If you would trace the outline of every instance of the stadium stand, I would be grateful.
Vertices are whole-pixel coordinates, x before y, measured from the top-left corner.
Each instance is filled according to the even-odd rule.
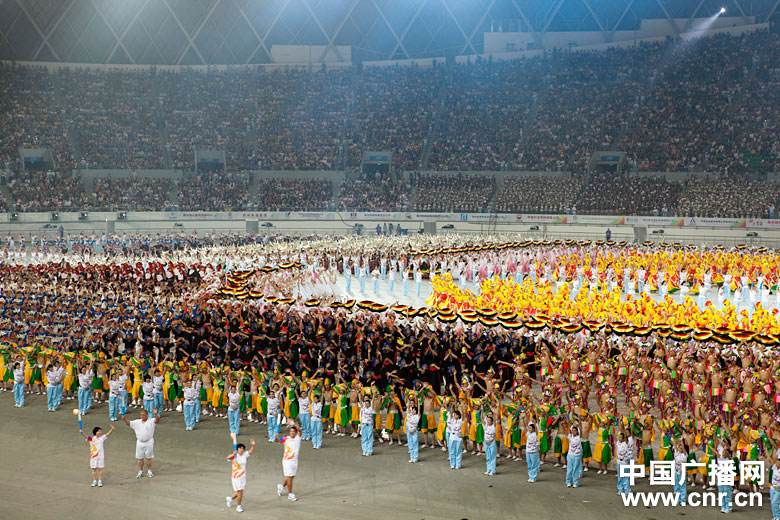
[[[342,184],[337,203],[338,209],[348,211],[403,211],[409,209],[411,194],[411,185],[404,179],[399,179],[389,176],[372,176],[365,174],[354,174],[348,181]]]
[[[489,210],[489,203],[496,191],[496,182],[494,177],[482,175],[470,175],[452,173],[444,174],[412,175],[412,182],[415,187],[415,195],[413,207],[416,211],[443,212],[481,212]]]
[[[735,176],[729,176],[720,178],[706,177],[696,177],[689,180],[686,184],[679,205],[679,214],[683,216],[702,217],[727,217],[740,218],[744,217],[759,218],[775,218],[780,196],[780,185],[774,182]]]
[[[11,198],[11,205],[17,211],[43,212],[48,211],[75,211],[89,207],[87,195],[82,191],[77,179],[70,174],[63,174],[53,171],[44,172],[26,172],[10,177],[8,185]]]
[[[175,204],[170,195],[175,184],[169,179],[135,178],[112,179],[108,178],[96,178],[94,191],[95,197],[95,202],[86,208],[98,211],[132,210],[137,211],[153,211],[174,209]]]
[[[0,164],[19,171],[19,147],[47,147],[52,151],[57,173],[10,178],[8,206],[24,211],[74,208],[183,209],[396,209],[478,211],[493,203],[498,211],[571,211],[607,213],[765,215],[777,199],[776,187],[759,176],[780,170],[780,89],[775,59],[780,53],[780,37],[776,32],[763,31],[735,36],[720,35],[682,44],[672,41],[594,52],[556,52],[521,60],[421,67],[369,67],[351,70],[295,70],[123,71],[2,65],[0,81]],[[177,168],[193,171],[195,149],[224,150],[230,171],[269,170],[322,170],[358,167],[364,151],[391,150],[397,170],[453,171],[449,178],[416,175],[410,185],[357,177],[352,187],[333,199],[328,181],[262,180],[254,193],[246,174],[202,174],[172,187],[161,181],[98,181],[94,197],[82,194],[72,168]],[[695,179],[682,187],[656,177],[624,179],[618,184],[608,176],[587,174],[594,150],[625,150],[631,169],[642,171],[705,171],[726,179],[709,184]],[[564,185],[542,177],[507,181],[499,191],[489,177],[465,177],[458,171],[571,171],[577,179]],[[744,174],[759,175],[752,180],[733,180]]]
[[[275,211],[321,211],[329,209],[329,203],[332,198],[332,183],[324,179],[303,179],[272,178],[268,179],[260,179],[257,184],[257,194],[247,209],[261,209]]]
[[[539,175],[519,177],[506,178],[497,193],[495,205],[496,211],[502,213],[576,213],[576,201],[582,185],[582,180],[578,177],[563,177]]]
[[[251,194],[250,175],[245,172],[208,172],[193,176],[179,181],[179,209],[186,211],[204,210],[209,211],[226,211],[251,209]]]

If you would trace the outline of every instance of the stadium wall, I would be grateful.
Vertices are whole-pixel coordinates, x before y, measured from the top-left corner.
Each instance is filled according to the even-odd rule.
[[[248,220],[260,222],[260,235],[287,234],[317,234],[340,235],[353,234],[356,224],[363,225],[363,234],[373,234],[377,224],[390,223],[400,225],[410,233],[420,232],[425,222],[437,222],[439,233],[457,233],[477,235],[494,234],[511,234],[530,239],[603,239],[608,228],[612,231],[613,240],[634,241],[635,229],[647,229],[648,240],[656,242],[717,243],[726,245],[749,244],[780,247],[780,220],[719,218],[572,215],[377,212],[127,212],[124,220],[115,212],[90,212],[86,218],[75,212],[58,213],[58,220],[52,220],[52,213],[21,213],[14,222],[9,214],[0,214],[0,234],[6,234],[41,237],[58,235],[61,228],[68,235],[103,235],[112,225],[115,233],[171,234],[246,233]]]

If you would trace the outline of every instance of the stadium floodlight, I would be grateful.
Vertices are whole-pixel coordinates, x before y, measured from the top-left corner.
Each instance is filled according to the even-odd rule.
[[[721,13],[721,15],[726,13],[726,9],[725,7],[721,7],[719,13],[720,15]]]

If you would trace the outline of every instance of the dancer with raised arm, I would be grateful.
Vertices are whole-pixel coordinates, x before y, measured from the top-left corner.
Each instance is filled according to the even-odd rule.
[[[152,469],[154,461],[154,435],[156,427],[161,418],[158,414],[158,409],[153,409],[154,417],[151,419],[146,409],[140,410],[140,418],[130,421],[125,415],[120,418],[134,431],[137,439],[136,445],[135,456],[138,467],[137,479],[143,478],[144,469],[146,469],[148,479],[154,476]]]

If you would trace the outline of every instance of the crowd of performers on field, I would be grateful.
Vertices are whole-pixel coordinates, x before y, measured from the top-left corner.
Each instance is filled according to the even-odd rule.
[[[726,445],[744,461],[773,456],[780,442],[777,426],[780,407],[780,361],[771,347],[752,345],[733,349],[698,343],[683,344],[652,336],[640,339],[602,334],[494,330],[477,325],[461,328],[416,319],[406,324],[391,315],[324,310],[296,310],[279,306],[222,303],[199,308],[147,334],[142,327],[132,351],[119,352],[112,338],[98,333],[89,348],[63,351],[6,345],[3,350],[3,388],[16,391],[17,404],[24,405],[25,392],[48,393],[48,407],[55,411],[64,399],[76,399],[83,414],[88,413],[93,403],[107,401],[110,419],[115,420],[130,406],[183,411],[186,430],[195,428],[202,415],[228,416],[231,429],[238,434],[241,420],[267,423],[269,438],[273,438],[282,421],[300,421],[304,436],[320,447],[322,431],[357,436],[365,422],[363,407],[370,409],[372,429],[391,442],[407,441],[408,415],[416,416],[423,446],[447,447],[447,426],[457,414],[467,453],[483,453],[486,435],[497,442],[498,454],[517,459],[523,457],[530,423],[537,426],[541,461],[564,463],[570,426],[580,427],[583,460],[599,471],[610,469],[617,436],[622,432],[634,438],[637,458],[641,463],[673,457],[672,445],[679,440],[689,458],[705,462]]]
[[[682,341],[654,333],[640,337],[584,328],[570,335],[550,328],[541,329],[490,327],[479,321],[446,323],[424,315],[413,317],[393,312],[313,306],[219,297],[213,289],[226,281],[228,271],[246,268],[248,264],[280,266],[299,261],[298,272],[317,271],[336,250],[310,249],[323,255],[316,262],[296,245],[193,248],[157,257],[103,259],[89,263],[33,262],[2,265],[0,378],[3,390],[13,391],[16,405],[23,406],[30,393],[46,394],[48,408],[56,412],[64,399],[75,399],[83,415],[105,400],[112,421],[132,407],[183,412],[184,430],[195,430],[204,416],[225,417],[230,431],[239,435],[242,423],[264,423],[271,441],[283,423],[299,423],[304,438],[320,449],[324,433],[361,438],[363,455],[372,455],[376,443],[407,444],[410,463],[420,460],[419,447],[447,450],[451,469],[460,469],[463,454],[484,457],[487,475],[495,474],[498,457],[527,461],[530,481],[535,481],[541,464],[567,465],[567,485],[578,486],[582,470],[605,473],[633,459],[647,466],[651,460],[704,463],[703,467],[688,471],[690,484],[707,485],[708,461],[727,458],[776,464],[780,446],[780,358],[775,347],[752,341],[729,345],[693,339]],[[624,249],[608,245],[566,246],[597,258],[622,256]],[[449,253],[406,254],[419,267]],[[740,251],[699,251],[729,259],[740,257]],[[471,255],[501,258],[502,252],[462,253],[457,265]],[[758,261],[743,253],[745,269],[770,257],[762,252]],[[520,250],[509,255],[549,255],[550,247],[533,253]],[[365,252],[370,244],[349,242]],[[229,267],[221,258],[233,258]]]

